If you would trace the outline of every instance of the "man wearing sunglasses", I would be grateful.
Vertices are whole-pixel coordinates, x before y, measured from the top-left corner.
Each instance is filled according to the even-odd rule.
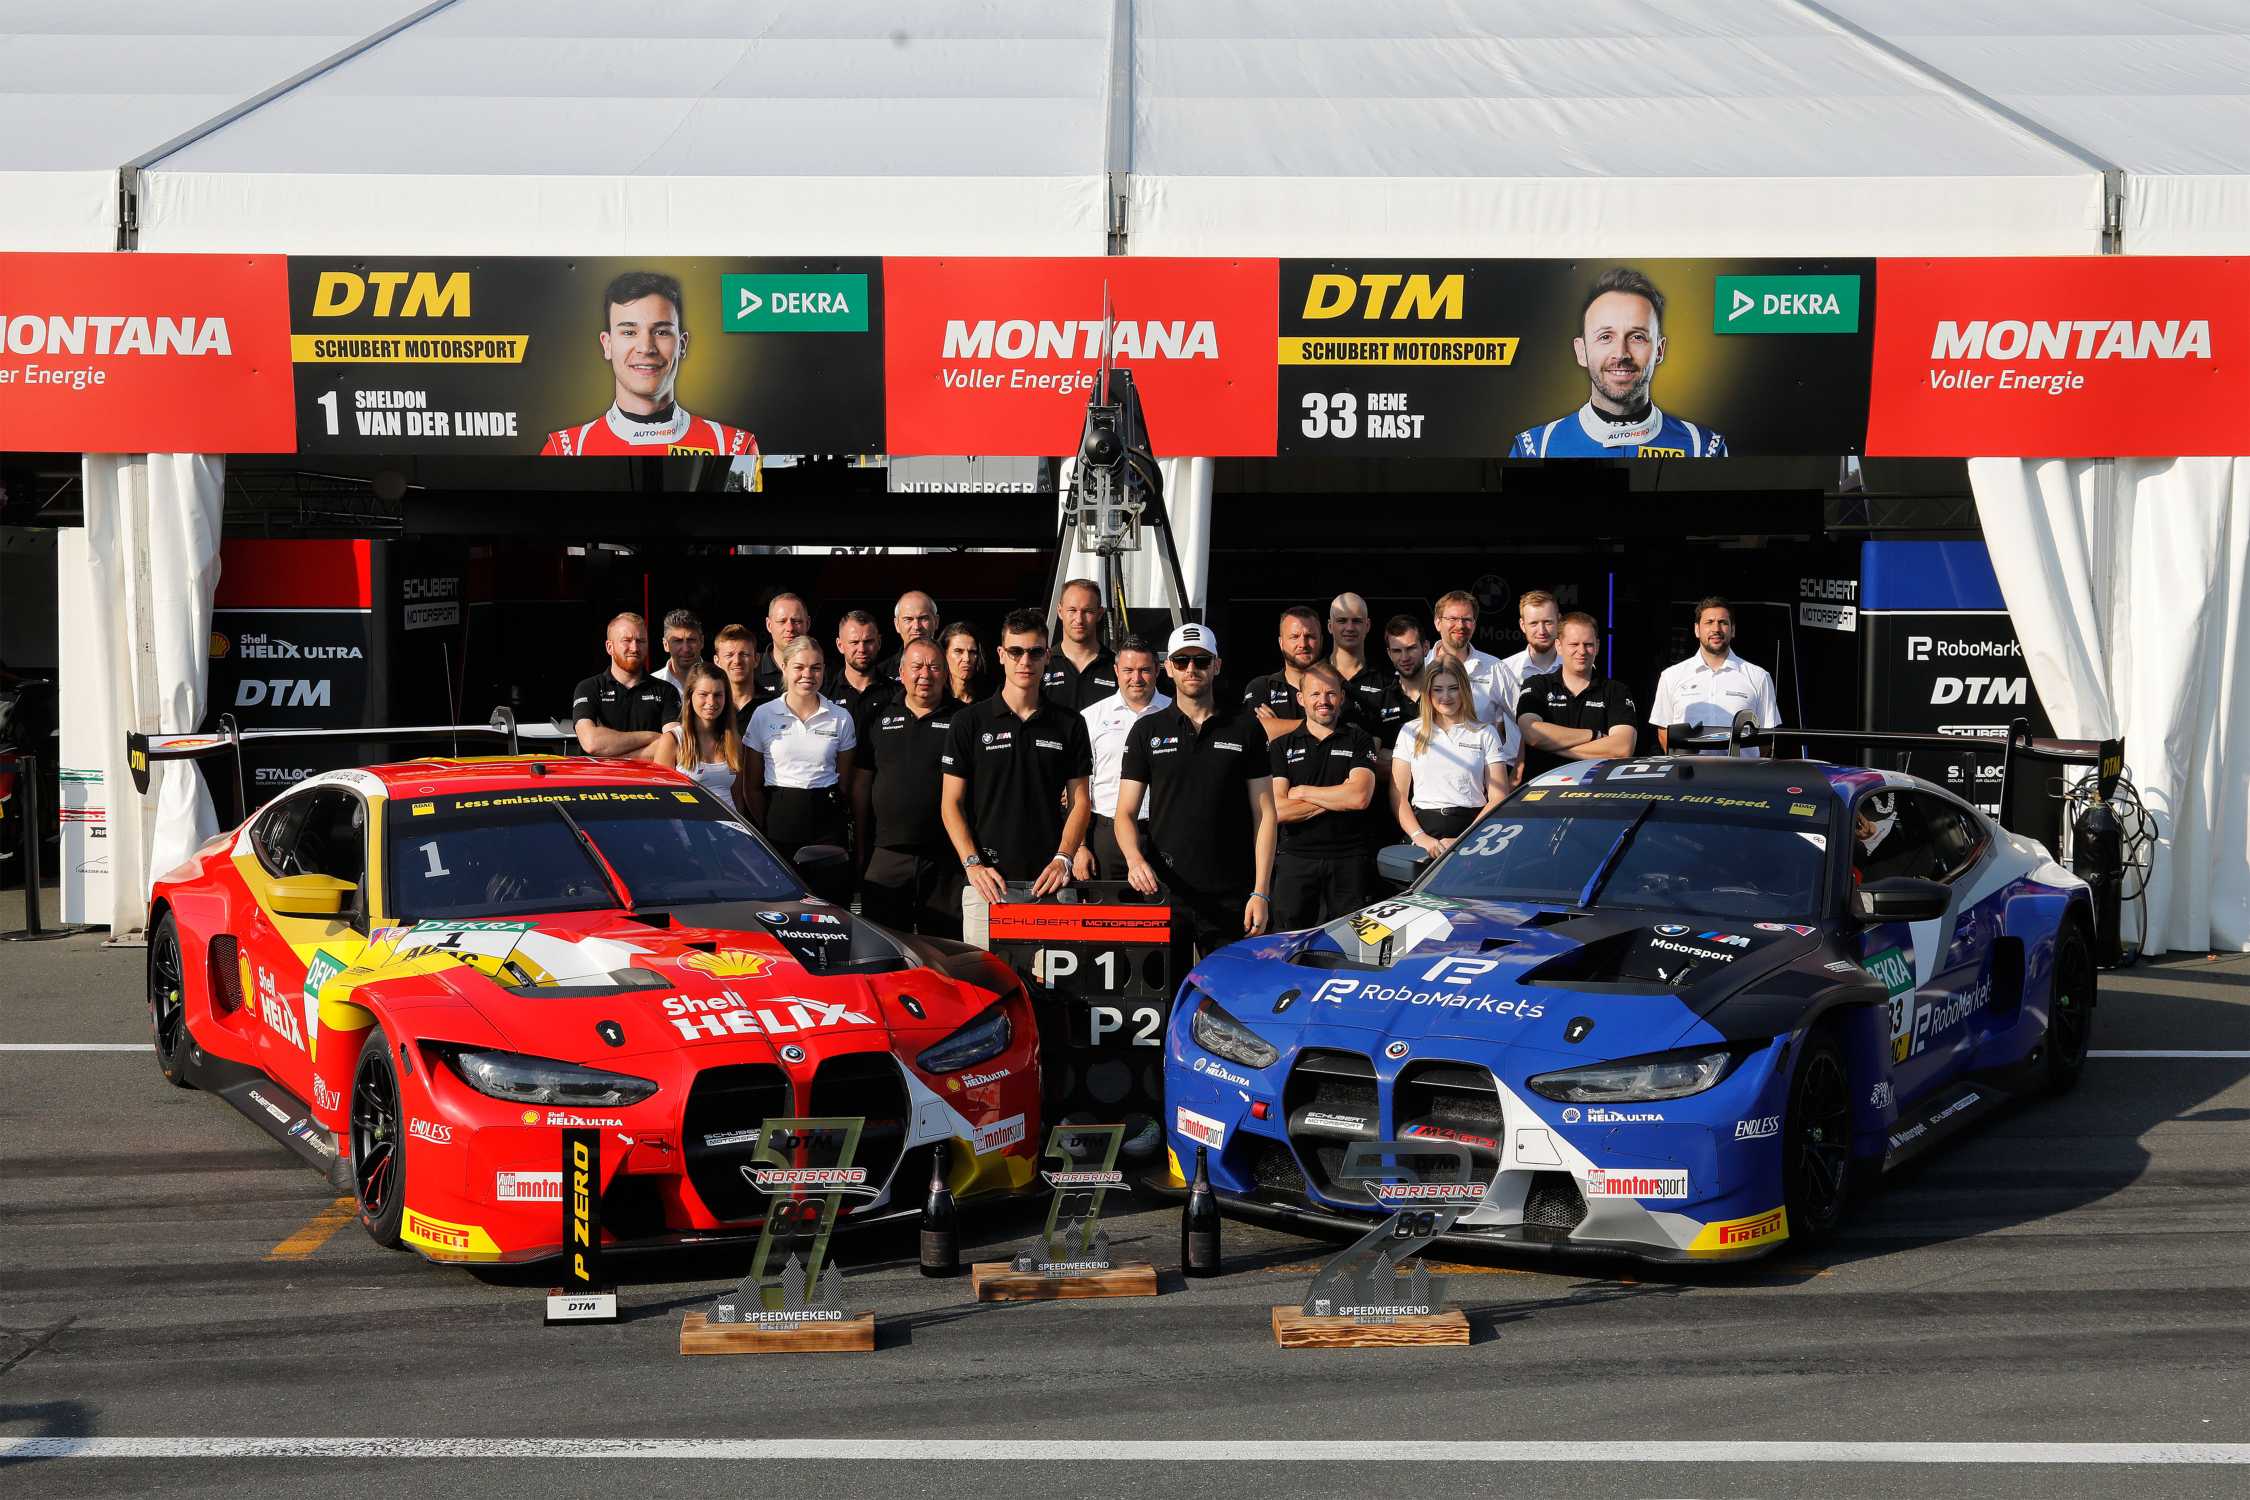
[[[1039,610],[1019,609],[1005,617],[999,651],[1003,680],[1001,692],[954,712],[945,753],[941,814],[946,833],[968,879],[964,902],[973,897],[990,906],[1006,899],[1008,882],[1028,882],[1030,898],[1041,899],[1069,883],[1073,857],[1086,835],[1091,815],[1089,792],[1091,753],[1085,722],[1077,712],[1050,702],[1042,694],[1041,681],[1049,649],[1045,619]]]
[[[1113,827],[1134,889],[1150,895],[1166,888],[1176,914],[1190,923],[1199,954],[1269,927],[1276,824],[1265,737],[1258,721],[1238,708],[1220,705],[1213,687],[1220,665],[1215,634],[1206,625],[1191,623],[1174,629],[1166,651],[1175,702],[1138,720],[1127,737]],[[1144,798],[1150,801],[1150,817],[1145,830],[1136,818]]]

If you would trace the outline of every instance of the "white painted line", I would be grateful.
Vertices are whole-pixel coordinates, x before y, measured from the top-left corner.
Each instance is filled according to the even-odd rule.
[[[0,1440],[0,1461],[42,1458],[169,1460],[201,1458],[580,1460],[589,1459],[974,1463],[1008,1462],[1255,1463],[1293,1462],[1558,1463],[1660,1463],[1962,1465],[2128,1465],[2210,1466],[2250,1464],[2250,1443],[2102,1443],[1851,1441],[1426,1441],[1422,1440],[1214,1441],[1069,1439],[673,1439],[219,1438],[37,1437]]]
[[[152,1050],[153,1043],[0,1043],[0,1052],[144,1052]]]
[[[2133,1049],[2129,1050],[2106,1050],[2090,1049],[2087,1055],[2091,1058],[2204,1059],[2250,1060],[2250,1050]]]

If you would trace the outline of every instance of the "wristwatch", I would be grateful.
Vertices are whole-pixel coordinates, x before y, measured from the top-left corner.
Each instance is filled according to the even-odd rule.
[[[973,853],[961,860],[962,868],[967,869],[981,866],[984,862],[979,854]]]

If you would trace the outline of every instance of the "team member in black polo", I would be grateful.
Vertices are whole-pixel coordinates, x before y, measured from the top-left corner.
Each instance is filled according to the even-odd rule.
[[[1099,586],[1087,579],[1074,579],[1064,585],[1059,604],[1060,638],[1050,655],[1042,681],[1042,692],[1051,700],[1082,713],[1096,703],[1119,692],[1114,656],[1100,646],[1104,615]]]
[[[622,612],[609,621],[604,647],[611,665],[580,683],[574,691],[572,716],[579,745],[589,755],[622,758],[636,756],[662,734],[664,724],[677,721],[681,712],[680,694],[668,681],[645,674],[649,642],[645,620],[638,613]]]
[[[849,713],[863,735],[870,712],[897,695],[899,682],[876,675],[874,665],[881,638],[879,625],[865,610],[849,610],[839,621],[835,645],[835,669],[825,680],[822,693]]]
[[[1385,657],[1390,670],[1372,732],[1381,755],[1387,760],[1400,728],[1407,719],[1418,715],[1417,685],[1428,651],[1427,633],[1418,618],[1401,613],[1388,619],[1383,638]]]
[[[1070,882],[1072,859],[1090,824],[1090,744],[1082,715],[1043,700],[1039,685],[1048,648],[1046,623],[1038,610],[1020,609],[1008,614],[1001,630],[1002,691],[979,702],[953,711],[944,764],[942,816],[948,839],[976,897],[986,906],[1003,901],[1008,881],[1029,881],[1031,897],[1042,898]]]
[[[786,686],[780,662],[783,649],[790,641],[809,634],[812,628],[810,613],[802,597],[790,591],[773,595],[767,606],[766,625],[770,644],[767,652],[760,657],[754,676],[754,700],[759,705],[783,695]]]
[[[925,640],[909,643],[902,654],[900,696],[873,704],[864,718],[853,790],[854,820],[860,865],[862,912],[869,918],[897,930],[957,938],[960,931],[959,895],[962,883],[959,862],[950,847],[940,811],[944,754],[956,708],[944,701],[944,668],[935,644]]]
[[[1268,743],[1300,726],[1303,714],[1297,695],[1303,669],[1321,658],[1321,626],[1319,616],[1309,607],[1295,606],[1282,612],[1277,639],[1283,662],[1280,670],[1252,678],[1243,691],[1242,708],[1254,715]]]
[[[1329,632],[1332,649],[1327,659],[1344,685],[1344,720],[1368,732],[1372,739],[1380,723],[1381,711],[1394,674],[1380,651],[1371,657],[1367,650],[1371,619],[1367,602],[1359,595],[1347,592],[1336,597],[1329,607]]]
[[[1269,746],[1269,765],[1280,838],[1273,876],[1273,921],[1276,931],[1316,926],[1371,903],[1377,898],[1366,811],[1376,800],[1377,748],[1367,732],[1343,719],[1346,688],[1335,667],[1321,661],[1304,670],[1301,695],[1305,724]]]
[[[1638,709],[1623,683],[1594,673],[1599,653],[1598,625],[1591,615],[1575,611],[1562,618],[1557,648],[1562,664],[1559,671],[1526,678],[1515,710],[1524,739],[1526,780],[1575,759],[1625,758],[1634,754]]]
[[[1217,703],[1211,686],[1219,668],[1215,634],[1199,623],[1175,628],[1166,653],[1174,688],[1174,704],[1137,720],[1125,743],[1114,828],[1134,888],[1147,894],[1167,888],[1175,911],[1188,921],[1199,953],[1269,928],[1275,823],[1263,736],[1255,719]],[[1150,799],[1151,815],[1144,830],[1137,815],[1144,796]]]

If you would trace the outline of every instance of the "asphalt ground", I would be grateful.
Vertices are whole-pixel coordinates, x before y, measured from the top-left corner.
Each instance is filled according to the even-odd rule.
[[[1229,1221],[1224,1278],[1181,1282],[1174,1208],[1144,1199],[1114,1221],[1115,1251],[1157,1265],[1163,1293],[1153,1300],[977,1306],[966,1283],[917,1276],[911,1232],[879,1231],[844,1244],[848,1302],[880,1316],[876,1353],[683,1359],[678,1322],[742,1274],[747,1253],[616,1256],[624,1318],[614,1326],[542,1327],[544,1275],[477,1275],[372,1246],[320,1179],[218,1100],[163,1085],[145,1051],[0,1051],[0,1494],[427,1495],[440,1486],[507,1499],[633,1490],[651,1494],[1273,1496],[1426,1492],[1523,1496],[2238,1496],[2250,1492],[2250,1058],[2095,1057],[2075,1095],[2024,1106],[1889,1184],[1832,1250],[1781,1253],[1751,1268],[1664,1270],[1601,1260],[1445,1259],[1475,1340],[1467,1350],[1280,1351],[1267,1310],[1296,1300],[1330,1243]],[[86,936],[0,948],[0,1046],[146,1042],[141,953]],[[2250,957],[2193,957],[2103,976],[2096,1049],[2250,1051]],[[1037,1228],[1037,1208],[972,1219],[972,1258],[1000,1258]],[[22,925],[12,891],[0,897],[0,932]]]

